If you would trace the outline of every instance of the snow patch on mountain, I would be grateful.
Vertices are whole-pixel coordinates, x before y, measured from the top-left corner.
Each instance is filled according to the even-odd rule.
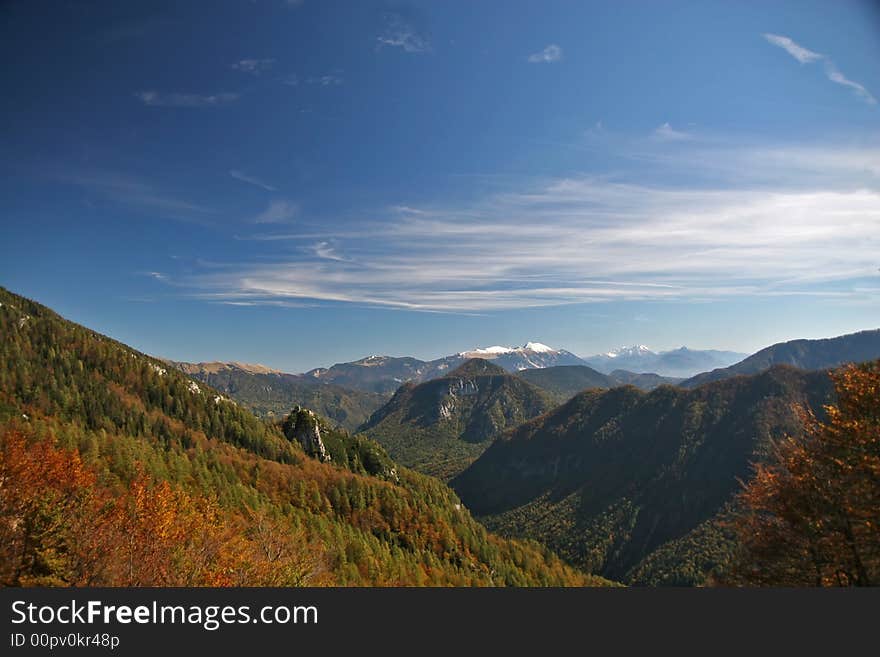
[[[483,348],[475,348],[467,351],[459,352],[458,356],[467,358],[478,357],[494,357],[507,354],[542,353],[555,354],[559,351],[542,343],[530,341],[520,347],[510,347],[497,345]]]
[[[610,358],[617,358],[623,356],[632,356],[651,355],[656,353],[647,346],[645,345],[636,345],[632,346],[626,346],[606,352],[604,355]]]

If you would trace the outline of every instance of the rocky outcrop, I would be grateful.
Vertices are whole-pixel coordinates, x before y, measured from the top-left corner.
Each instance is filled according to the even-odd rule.
[[[283,430],[288,439],[298,441],[306,453],[324,462],[330,461],[331,457],[322,440],[320,427],[317,417],[312,410],[296,407],[286,419],[283,426]]]

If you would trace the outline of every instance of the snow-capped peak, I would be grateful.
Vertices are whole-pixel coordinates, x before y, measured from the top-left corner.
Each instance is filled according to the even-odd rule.
[[[605,356],[612,358],[616,358],[620,356],[635,356],[653,353],[649,347],[645,345],[636,345],[634,346],[625,346],[605,353]]]
[[[477,348],[459,353],[460,356],[472,357],[477,356],[498,356],[500,355],[527,352],[538,353],[557,353],[557,350],[547,345],[537,342],[530,342],[521,347],[510,347],[497,345],[483,348]]]
[[[537,342],[527,342],[522,349],[526,351],[532,351],[538,353],[551,353],[557,351],[551,347],[541,343]]]
[[[515,349],[508,347],[497,345],[485,348],[477,348],[459,353],[460,356],[473,355],[479,354],[480,355],[499,355],[513,352]]]

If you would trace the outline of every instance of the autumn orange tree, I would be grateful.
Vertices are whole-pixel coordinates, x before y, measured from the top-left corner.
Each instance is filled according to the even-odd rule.
[[[5,433],[0,440],[0,585],[60,585],[77,576],[73,571],[86,559],[76,559],[72,553],[82,536],[79,532],[86,526],[96,526],[98,505],[94,492],[95,475],[84,466],[78,454],[56,449],[45,440],[29,444],[24,434],[13,430]]]
[[[214,501],[139,473],[123,490],[112,490],[100,484],[94,471],[84,465],[77,451],[58,448],[51,439],[38,438],[13,429],[0,434],[0,586],[221,586],[262,585],[289,586],[326,583],[322,550],[286,518],[270,516],[266,511],[221,509]]]
[[[880,586],[880,361],[856,366],[848,366],[832,374],[838,403],[826,407],[827,418],[822,422],[804,411],[805,435],[801,438],[789,438],[777,445],[772,461],[756,466],[754,476],[738,497],[738,510],[733,523],[740,545],[740,553],[733,569],[732,583],[749,585],[796,586]]]

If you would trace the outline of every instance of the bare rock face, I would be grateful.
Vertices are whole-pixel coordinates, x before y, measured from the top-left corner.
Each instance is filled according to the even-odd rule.
[[[285,421],[283,428],[285,435],[291,440],[295,440],[300,443],[306,453],[324,462],[330,461],[331,457],[326,448],[322,439],[320,427],[317,417],[312,410],[296,407]]]
[[[440,420],[452,420],[456,407],[456,403],[459,397],[463,397],[475,395],[479,394],[479,389],[475,381],[468,379],[458,378],[454,378],[450,380],[446,393],[441,400],[438,409],[438,416]]]
[[[453,396],[466,396],[478,394],[479,389],[475,381],[468,379],[458,378],[449,384],[449,394]]]

